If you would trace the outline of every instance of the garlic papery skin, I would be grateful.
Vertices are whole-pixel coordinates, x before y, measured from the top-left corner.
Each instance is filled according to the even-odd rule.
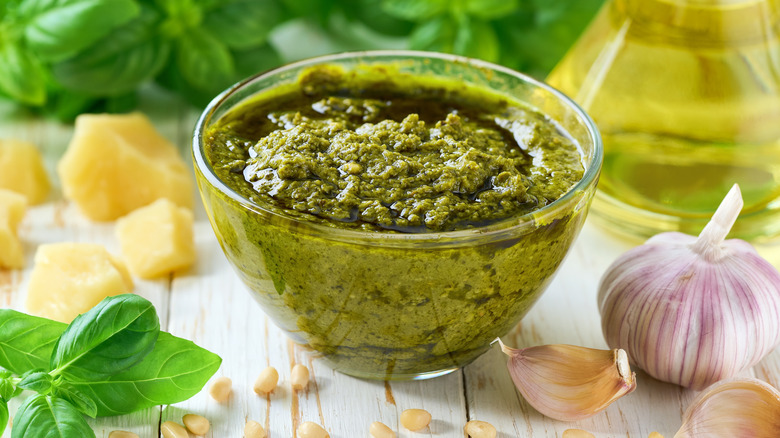
[[[505,346],[499,338],[502,351],[510,357],[508,364],[509,373],[517,388],[528,403],[543,415],[562,421],[574,421],[590,417],[603,410],[617,399],[633,391],[636,387],[635,373],[631,372],[626,353],[621,350],[601,350],[569,345],[547,345],[516,349]]]
[[[674,438],[717,438],[728,437],[775,438],[780,437],[780,392],[770,385],[760,380],[748,378],[739,378],[715,384],[699,396],[688,408],[683,417],[683,423]]]
[[[754,365],[780,343],[780,273],[757,253],[750,244],[741,240],[723,240],[743,206],[739,190],[736,185],[729,193],[699,238],[679,233],[662,233],[620,256],[608,269],[602,278],[598,297],[604,335],[610,348],[623,348],[628,354],[631,362],[657,379],[700,390],[720,380],[731,377]]]

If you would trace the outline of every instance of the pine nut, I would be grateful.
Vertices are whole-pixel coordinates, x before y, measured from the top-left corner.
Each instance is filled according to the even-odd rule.
[[[272,367],[267,367],[260,373],[254,384],[253,388],[255,393],[259,395],[264,395],[272,392],[276,388],[278,381],[279,377],[278,373],[276,369]]]
[[[562,438],[595,438],[594,435],[584,430],[578,429],[567,429],[562,433]]]
[[[161,424],[161,430],[163,438],[189,438],[189,434],[185,428],[179,424],[171,421],[167,421]]]
[[[373,422],[370,426],[370,431],[369,429],[370,435],[374,438],[395,438],[396,434],[386,425],[380,422]]]
[[[656,431],[654,431],[650,433],[648,438],[664,438],[664,436],[658,432]]]
[[[430,424],[432,418],[430,413],[428,411],[420,409],[407,409],[402,412],[400,419],[402,426],[411,431],[415,431],[420,430],[426,427]]]
[[[464,431],[469,437],[474,438],[495,438],[497,434],[496,428],[489,423],[482,421],[473,420],[466,423],[464,427]]]
[[[329,438],[329,435],[326,430],[319,425],[315,423],[311,422],[304,422],[298,426],[297,430],[297,434],[298,438]]]
[[[204,435],[208,432],[210,428],[210,424],[208,420],[204,417],[199,415],[193,414],[188,414],[183,416],[182,420],[187,430],[196,435]]]
[[[212,384],[209,392],[212,398],[218,402],[222,403],[227,401],[232,393],[232,382],[230,378],[224,377],[218,377]]]
[[[110,432],[108,438],[138,438],[140,437],[136,434],[131,432],[118,430]]]
[[[267,436],[266,432],[262,426],[258,423],[250,420],[246,424],[244,430],[244,438],[266,438]]]
[[[290,378],[290,382],[293,389],[298,390],[304,389],[308,385],[309,379],[309,371],[307,367],[300,364],[296,364],[292,369]]]

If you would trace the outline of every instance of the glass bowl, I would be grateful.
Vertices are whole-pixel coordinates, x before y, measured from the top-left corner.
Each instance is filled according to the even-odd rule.
[[[518,72],[490,63],[445,54],[407,51],[377,51],[333,55],[300,61],[250,78],[219,94],[202,113],[194,132],[193,151],[197,182],[210,221],[226,257],[267,315],[295,341],[317,350],[337,371],[364,378],[389,379],[420,379],[446,374],[468,363],[487,350],[492,340],[513,328],[546,288],[583,224],[598,179],[602,158],[602,143],[595,124],[572,100],[550,87]],[[508,96],[546,115],[577,141],[583,153],[584,177],[562,197],[537,211],[480,227],[456,231],[411,234],[342,229],[300,219],[244,198],[218,178],[204,154],[204,133],[226,113],[257,94],[295,83],[303,70],[316,65],[336,65],[349,72],[372,74],[374,65],[391,74],[459,81]]]

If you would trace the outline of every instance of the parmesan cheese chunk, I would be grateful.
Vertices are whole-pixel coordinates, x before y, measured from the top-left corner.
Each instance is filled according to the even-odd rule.
[[[75,202],[83,213],[92,220],[105,221],[114,220],[161,198],[166,198],[181,206],[191,208],[193,202],[191,176],[175,146],[159,134],[146,116],[138,113],[119,115],[105,115],[83,114],[76,119],[75,132],[67,150],[58,166],[65,196]]]
[[[106,297],[131,292],[133,288],[133,283],[125,264],[115,258],[101,245],[85,243],[58,243],[42,245],[38,248],[29,284],[26,307],[29,313],[63,322],[69,323],[78,315],[92,308]]]
[[[154,278],[191,265],[195,258],[195,251],[193,231],[193,213],[189,210],[178,206],[166,199],[161,199],[145,207],[139,209],[120,219],[117,223],[117,235],[124,256],[131,271],[142,278]]]
[[[0,269],[5,268],[17,269],[24,267],[24,259],[22,246],[17,233],[19,224],[24,216],[27,205],[27,201],[26,197],[16,192],[4,189],[0,189]]]
[[[28,204],[39,204],[46,199],[50,190],[50,182],[46,172],[40,152],[36,146],[27,142],[15,140],[0,140],[0,188],[8,189],[26,196]]]

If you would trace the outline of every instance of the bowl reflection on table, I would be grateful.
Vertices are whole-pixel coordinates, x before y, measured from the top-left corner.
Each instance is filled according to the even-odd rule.
[[[443,54],[401,51],[383,51],[334,55],[297,62],[248,79],[216,97],[201,116],[194,135],[193,152],[199,188],[212,225],[227,258],[267,315],[293,339],[318,351],[338,371],[365,378],[404,379],[435,377],[463,366],[487,350],[491,341],[516,325],[547,286],[583,224],[598,178],[602,155],[600,138],[594,124],[576,104],[555,90],[524,75],[496,65]],[[558,200],[534,212],[480,227],[448,232],[408,234],[376,232],[338,228],[299,219],[245,198],[218,178],[204,155],[204,133],[229,111],[256,94],[295,82],[303,70],[318,65],[335,65],[356,73],[374,65],[386,66],[393,74],[455,79],[508,96],[542,112],[559,124],[580,146],[584,156],[585,174],[581,181]]]

